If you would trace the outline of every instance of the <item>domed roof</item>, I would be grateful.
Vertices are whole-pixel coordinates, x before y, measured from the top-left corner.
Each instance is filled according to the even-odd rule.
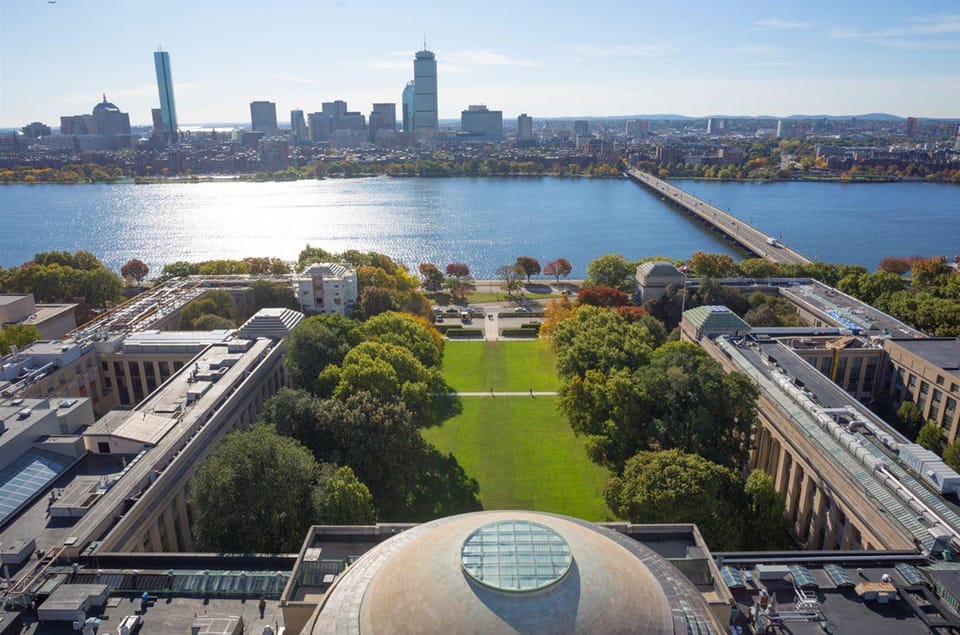
[[[329,591],[312,627],[313,634],[347,631],[363,634],[380,633],[663,633],[714,632],[709,609],[698,590],[667,561],[637,541],[608,529],[570,517],[535,512],[501,511],[457,515],[417,526],[381,543],[358,559]]]

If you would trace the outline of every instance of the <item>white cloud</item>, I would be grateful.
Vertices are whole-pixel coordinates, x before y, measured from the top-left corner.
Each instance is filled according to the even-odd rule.
[[[467,66],[504,66],[527,67],[538,67],[543,65],[538,61],[515,59],[494,51],[477,49],[463,49],[465,50],[444,51],[438,52],[438,58],[443,58],[445,68],[447,60]]]
[[[668,55],[672,52],[669,48],[657,45],[613,45],[611,46],[578,46],[571,49],[574,52],[585,56],[594,57],[660,57]]]
[[[814,25],[810,22],[785,20],[774,17],[756,21],[755,24],[760,27],[767,29],[784,29],[788,30],[795,29],[806,29],[813,28]]]
[[[902,49],[921,50],[952,50],[960,48],[960,39],[944,39],[939,36],[960,33],[960,14],[946,14],[935,16],[920,16],[906,19],[906,24],[889,28],[866,31],[841,27],[833,27],[829,32],[829,37],[833,39],[862,40],[876,45]]]

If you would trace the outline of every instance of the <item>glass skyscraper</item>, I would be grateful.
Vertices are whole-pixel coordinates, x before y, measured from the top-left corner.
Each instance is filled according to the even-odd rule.
[[[178,144],[178,127],[175,106],[172,77],[169,54],[164,51],[155,51],[154,56],[160,103],[162,129],[165,142],[169,144]]]
[[[436,59],[434,53],[425,49],[416,53],[414,64],[414,106],[413,125],[417,140],[431,140],[436,137],[438,128],[437,71]]]

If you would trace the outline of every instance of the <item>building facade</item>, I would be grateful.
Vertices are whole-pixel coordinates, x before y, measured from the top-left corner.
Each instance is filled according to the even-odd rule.
[[[262,132],[269,136],[276,135],[278,131],[276,104],[268,101],[255,101],[250,103],[251,121],[253,132]]]
[[[307,124],[305,119],[303,110],[296,109],[298,110],[292,110],[290,114],[291,134],[297,142],[307,141],[308,137],[308,133]]]
[[[163,141],[169,144],[175,144],[179,142],[178,125],[175,104],[172,75],[169,53],[164,51],[155,51],[154,57],[160,105]]]
[[[501,140],[503,135],[502,111],[491,111],[484,105],[470,105],[467,110],[461,112],[461,134],[465,136],[487,140]]]
[[[297,281],[297,294],[303,313],[336,313],[347,316],[351,314],[359,299],[356,274],[353,270],[337,263],[315,263],[303,270]]]
[[[414,103],[413,126],[418,141],[429,141],[435,139],[438,133],[438,97],[437,66],[435,54],[427,49],[416,52],[414,63]]]

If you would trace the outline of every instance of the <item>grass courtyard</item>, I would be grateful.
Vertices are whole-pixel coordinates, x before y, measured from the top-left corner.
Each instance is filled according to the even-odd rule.
[[[531,389],[535,391],[556,391],[560,385],[555,370],[556,356],[545,341],[540,339],[531,341],[465,342],[446,341],[444,349],[443,372],[448,385],[459,392],[501,391],[525,392]]]
[[[603,500],[602,489],[610,475],[607,470],[592,463],[587,457],[582,440],[576,437],[557,408],[557,397],[501,396],[461,397],[463,412],[440,426],[424,430],[422,435],[440,451],[453,454],[464,470],[480,483],[480,499],[485,509],[526,509],[559,513],[596,521],[613,519]],[[445,346],[444,373],[449,384],[460,392],[503,391],[554,391],[558,387],[552,351],[541,341],[526,342],[447,342]]]

